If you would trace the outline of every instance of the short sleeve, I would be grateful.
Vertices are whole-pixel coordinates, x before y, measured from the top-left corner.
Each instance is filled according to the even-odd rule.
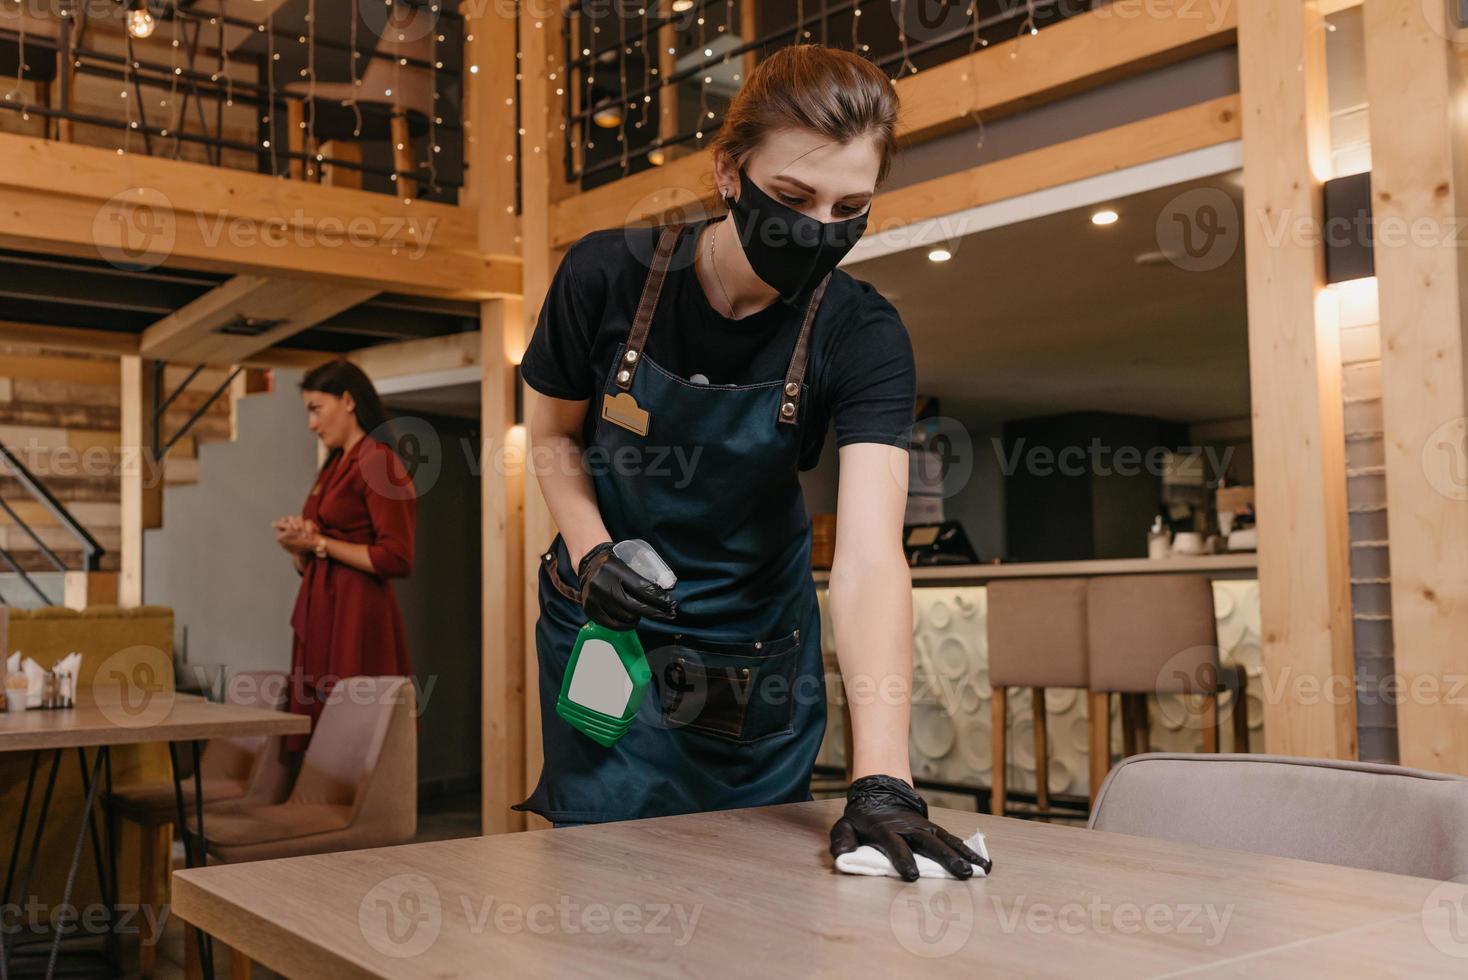
[[[832,366],[832,411],[838,448],[853,443],[877,443],[908,448],[916,398],[916,369],[910,338],[896,310],[875,291],[870,291],[838,348]]]
[[[591,361],[593,340],[604,304],[602,277],[581,275],[577,270],[585,261],[585,240],[570,248],[555,272],[539,314],[536,327],[523,358],[521,368],[524,379],[535,390],[550,397],[572,400],[588,399],[594,394],[595,376]]]

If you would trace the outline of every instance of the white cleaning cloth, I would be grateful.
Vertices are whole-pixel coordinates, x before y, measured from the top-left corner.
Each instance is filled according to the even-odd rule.
[[[860,875],[901,877],[885,854],[872,845],[862,845],[855,850],[835,857],[835,867],[841,872]],[[913,853],[921,878],[953,878],[938,862],[921,854]],[[963,843],[983,858],[990,860],[983,834],[977,831]],[[981,865],[973,865],[973,878],[986,877],[986,872]]]

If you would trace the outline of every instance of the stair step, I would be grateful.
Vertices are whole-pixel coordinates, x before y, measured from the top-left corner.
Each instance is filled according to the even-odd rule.
[[[86,476],[52,475],[39,474],[50,492],[69,507],[74,503],[90,502],[115,504],[120,502],[120,481],[115,471],[110,475]],[[28,493],[15,477],[0,474],[0,499],[15,501],[30,499]]]

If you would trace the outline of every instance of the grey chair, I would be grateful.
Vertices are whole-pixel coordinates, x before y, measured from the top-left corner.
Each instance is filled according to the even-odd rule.
[[[1187,754],[1155,753],[1127,758],[1110,771],[1093,806],[1089,829],[1443,880],[1468,873],[1468,778],[1380,764],[1248,754]]]
[[[1005,809],[1007,765],[1008,687],[1030,688],[1033,719],[1037,809],[1043,814],[1049,809],[1048,767],[1049,763],[1045,701],[1047,687],[1087,689],[1088,683],[1087,610],[1087,580],[1082,578],[1053,579],[995,580],[987,585],[988,674],[992,691],[992,779],[991,812],[1003,816]]]

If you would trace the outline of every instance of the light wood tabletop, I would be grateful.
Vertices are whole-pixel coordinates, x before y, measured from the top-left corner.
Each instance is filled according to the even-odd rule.
[[[152,742],[202,740],[240,736],[302,734],[310,731],[310,719],[304,715],[262,708],[216,703],[197,695],[168,691],[110,697],[100,694],[95,699],[79,700],[75,707],[62,709],[32,709],[16,713],[0,712],[0,752],[57,749]]]
[[[982,828],[996,865],[991,878],[968,881],[850,877],[834,871],[826,852],[828,828],[841,809],[837,800],[446,841],[179,871],[173,874],[173,912],[288,977],[677,976],[1009,976],[1068,975],[1135,977],[1331,974],[1338,976],[1396,974],[1462,976],[1468,973],[1468,886],[948,810],[934,810],[937,820],[961,836]]]

